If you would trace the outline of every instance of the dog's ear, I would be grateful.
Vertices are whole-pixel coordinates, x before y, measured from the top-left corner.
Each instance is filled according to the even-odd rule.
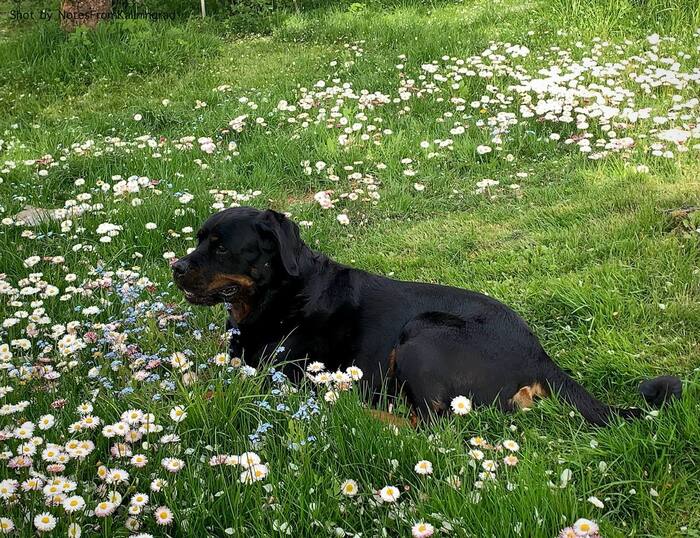
[[[261,214],[258,224],[259,229],[265,234],[271,236],[275,242],[284,268],[290,276],[298,276],[299,272],[299,255],[301,244],[299,229],[295,223],[282,214],[273,210],[266,210]]]

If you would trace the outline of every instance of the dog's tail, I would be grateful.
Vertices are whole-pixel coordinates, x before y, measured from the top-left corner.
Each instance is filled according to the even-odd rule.
[[[603,426],[608,424],[610,420],[617,416],[627,419],[638,418],[644,414],[643,409],[633,408],[620,408],[608,405],[598,400],[581,385],[557,367],[545,378],[552,390],[577,409],[587,421],[595,425]],[[672,376],[663,376],[641,382],[638,389],[648,404],[658,407],[668,400],[675,398],[680,398],[682,390],[682,384],[679,378]]]

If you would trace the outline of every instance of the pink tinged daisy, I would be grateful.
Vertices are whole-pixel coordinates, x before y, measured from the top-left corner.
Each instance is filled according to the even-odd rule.
[[[505,465],[509,466],[513,466],[517,465],[518,461],[519,461],[517,457],[518,456],[511,455],[507,455],[509,456],[504,457],[503,461]]]
[[[52,530],[56,527],[56,518],[51,514],[47,512],[43,512],[34,516],[34,525],[39,532],[48,532]]]
[[[58,477],[55,479],[56,483],[59,483],[63,492],[70,492],[74,491],[77,487],[77,483],[73,481],[65,479],[62,477]]]
[[[351,479],[346,479],[341,485],[341,493],[346,496],[351,497],[355,496],[359,490],[358,485],[356,481]]]
[[[115,504],[109,501],[103,501],[98,504],[95,508],[94,512],[96,517],[108,517],[114,512],[117,507]]]
[[[171,524],[174,518],[172,511],[168,507],[164,506],[160,506],[155,510],[154,515],[157,524],[165,526]]]
[[[45,496],[50,498],[62,494],[63,490],[60,484],[47,484],[43,489],[43,493]]]
[[[90,415],[86,415],[80,422],[82,427],[88,429],[95,429],[100,423],[99,417],[94,416]]]
[[[472,411],[472,404],[471,400],[463,396],[456,396],[451,402],[451,407],[454,413],[458,415],[465,415]]]
[[[18,481],[11,479],[7,479],[0,482],[0,498],[4,499],[8,499],[12,497],[15,493],[19,485]]]
[[[24,422],[22,426],[14,430],[14,436],[18,439],[29,439],[33,436],[34,426],[31,422]]]
[[[385,502],[390,503],[396,502],[400,496],[400,492],[398,488],[394,486],[385,486],[379,491],[379,495],[381,499]]]
[[[97,474],[100,479],[104,480],[108,477],[110,473],[109,469],[106,466],[102,465],[98,467]]]
[[[123,470],[119,469],[112,469],[109,474],[106,481],[111,484],[119,484],[128,481],[129,477],[129,473]]]
[[[485,471],[490,472],[492,472],[496,470],[498,466],[497,462],[493,460],[484,460],[482,463],[482,467]]]
[[[142,507],[137,505],[132,504],[128,507],[127,511],[130,516],[135,516],[140,515],[142,511]]]
[[[113,437],[118,434],[117,433],[113,425],[106,425],[102,430],[102,435],[107,438],[109,438]]]
[[[226,464],[227,460],[230,456],[223,454],[219,455],[216,455],[211,457],[209,461],[209,465],[213,467]]]
[[[139,430],[133,429],[129,431],[124,435],[124,440],[128,443],[135,443],[139,441],[141,439],[143,435],[141,431]]]
[[[429,523],[423,522],[419,522],[414,524],[412,528],[412,536],[415,538],[427,538],[433,535],[434,531],[434,527]]]
[[[433,467],[431,462],[427,460],[421,460],[415,465],[414,470],[417,474],[424,475],[430,475],[433,471]]]
[[[518,443],[512,440],[504,440],[502,444],[504,448],[512,452],[514,452],[518,451],[520,447]]]
[[[93,409],[93,405],[88,402],[82,402],[77,408],[78,413],[82,415],[85,415],[91,413]]]
[[[63,500],[62,506],[68,513],[72,513],[83,510],[85,503],[84,499],[81,496],[78,495],[69,497]]]
[[[142,454],[135,454],[131,459],[131,464],[137,468],[141,468],[145,466],[148,462],[148,460],[146,456]]]
[[[135,505],[140,507],[144,506],[149,503],[149,498],[147,494],[143,493],[135,493],[131,498],[130,503],[131,505]]]
[[[131,409],[122,413],[121,417],[122,421],[126,423],[131,425],[140,423],[142,419],[144,414],[142,410],[136,409]]]
[[[164,458],[161,463],[164,468],[168,471],[172,473],[176,473],[183,469],[185,465],[184,461],[178,458]]]
[[[37,491],[43,487],[43,481],[39,478],[30,478],[21,483],[22,491],[28,492],[26,491]]]
[[[588,536],[593,535],[597,533],[599,529],[598,525],[594,522],[590,520],[584,518],[580,518],[574,523],[573,528],[577,536]]]

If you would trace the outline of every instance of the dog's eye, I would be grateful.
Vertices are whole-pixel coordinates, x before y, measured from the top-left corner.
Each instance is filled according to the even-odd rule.
[[[226,247],[222,244],[218,244],[216,248],[216,253],[219,254],[226,254],[228,251]]]

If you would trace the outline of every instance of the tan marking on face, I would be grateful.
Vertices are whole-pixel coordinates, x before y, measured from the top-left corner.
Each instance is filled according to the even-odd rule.
[[[534,383],[523,387],[509,400],[511,404],[520,409],[531,408],[536,398],[548,397],[549,393],[540,383],[536,382]]]
[[[211,280],[207,288],[207,293],[213,293],[219,290],[235,284],[240,288],[232,300],[230,312],[234,319],[237,323],[241,321],[249,314],[252,309],[251,301],[254,287],[254,281],[249,277],[245,275],[217,273]]]
[[[207,293],[211,293],[231,285],[235,284],[245,289],[249,289],[253,287],[254,282],[251,278],[245,275],[229,274],[217,273],[211,280],[206,290]]]
[[[387,424],[392,425],[399,427],[413,427],[411,418],[406,418],[397,416],[391,413],[385,411],[374,409],[369,409],[365,411],[375,419]]]

